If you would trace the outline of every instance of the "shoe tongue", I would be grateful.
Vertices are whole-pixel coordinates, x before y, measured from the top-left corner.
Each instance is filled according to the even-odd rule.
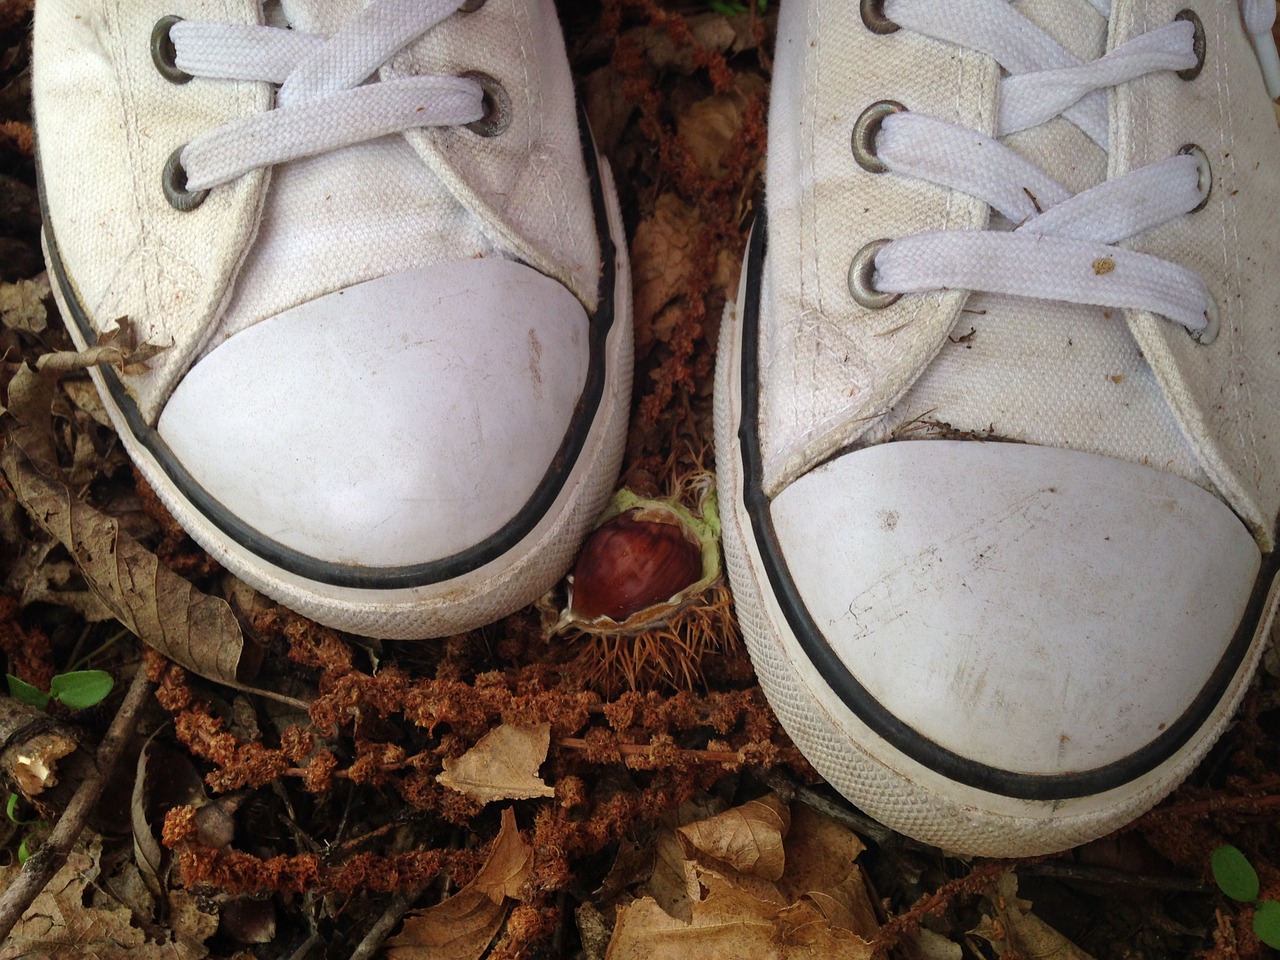
[[[1207,482],[1120,310],[976,292],[970,296],[946,345],[891,413],[867,438],[871,442],[935,434],[993,437],[1103,454],[1132,462],[1151,463],[1198,483]],[[1074,194],[1103,182],[1108,174],[1108,152],[1065,118],[1061,117],[1002,139]],[[1017,0],[1016,9],[1085,63],[1106,53],[1108,22],[1087,0]],[[1011,230],[1016,226],[993,212],[990,229]]]
[[[1107,152],[1063,117],[1051,121],[1006,137],[1005,143],[1037,164],[1041,169],[1075,194],[1106,179]],[[1020,0],[1014,4],[1016,10],[1059,43],[1070,53],[1085,63],[1101,58],[1106,51],[1108,23],[1087,0]]]
[[[359,0],[280,0],[279,7],[286,21],[293,29],[305,32],[329,35],[334,33],[366,5]]]

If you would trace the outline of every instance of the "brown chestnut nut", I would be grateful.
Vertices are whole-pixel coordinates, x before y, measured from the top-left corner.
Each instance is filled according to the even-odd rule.
[[[638,509],[616,515],[589,534],[579,555],[573,577],[572,610],[577,615],[588,619],[603,616],[620,622],[651,605],[668,601],[702,577],[702,549],[697,541],[689,537],[678,523],[644,518]]]

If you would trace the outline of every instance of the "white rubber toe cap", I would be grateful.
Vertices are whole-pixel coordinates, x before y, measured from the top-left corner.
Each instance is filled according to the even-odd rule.
[[[1154,469],[1080,452],[1006,443],[923,441],[885,444],[843,455],[795,482],[773,501],[771,513],[779,547],[803,608],[825,642],[807,644],[809,689],[830,688],[842,701],[824,705],[834,716],[847,707],[912,759],[981,786],[986,775],[1053,779],[1112,768],[1122,782],[1127,765],[1149,766],[1206,722],[1234,666],[1225,663],[1260,567],[1260,551],[1243,525],[1219,499],[1185,480]]]
[[[485,259],[423,268],[353,286],[289,310],[219,344],[185,376],[163,411],[157,430],[182,466],[231,518],[284,547],[325,563],[392,568],[430,562],[470,549],[498,531],[530,501],[561,446],[588,374],[588,318],[580,304],[562,285],[519,263]]]

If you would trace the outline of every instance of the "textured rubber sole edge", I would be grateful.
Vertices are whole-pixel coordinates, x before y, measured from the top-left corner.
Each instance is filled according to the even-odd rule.
[[[578,460],[551,507],[528,534],[498,558],[453,580],[423,586],[394,589],[365,589],[334,586],[302,578],[269,563],[229,538],[184,496],[153,456],[132,434],[97,369],[89,370],[110,418],[129,456],[175,519],[210,556],[237,577],[283,605],[325,625],[358,634],[385,639],[422,639],[444,637],[488,624],[531,603],[551,588],[570,566],[578,546],[611,494],[621,465],[629,413],[633,357],[630,272],[625,233],[611,170],[603,157],[598,159],[606,217],[616,253],[614,299],[615,318],[605,345],[606,374],[601,402]],[[53,284],[55,298],[65,317],[71,315],[57,284]],[[71,323],[67,325],[79,348],[84,349]]]
[[[1060,801],[1019,800],[987,793],[952,781],[906,757],[862,724],[813,670],[773,596],[745,502],[742,452],[738,434],[742,412],[742,310],[747,271],[735,308],[727,309],[720,336],[715,391],[715,438],[725,562],[744,639],[766,696],[791,738],[816,769],[851,802],[892,829],[959,854],[998,857],[1028,856],[1058,851],[1095,839],[1132,821],[1161,800],[1189,775],[1228,727],[1262,655],[1280,604],[1280,577],[1273,582],[1250,649],[1217,708],[1195,736],[1165,762],[1126,785],[1101,794]]]

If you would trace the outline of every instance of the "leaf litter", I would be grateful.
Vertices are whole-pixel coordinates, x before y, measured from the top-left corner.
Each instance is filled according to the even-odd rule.
[[[1229,902],[1207,882],[1210,852],[1230,841],[1257,866],[1262,899],[1280,896],[1276,820],[1280,805],[1280,659],[1272,652],[1236,723],[1200,770],[1168,802],[1117,835],[1054,857],[1008,862],[964,861],[872,824],[823,786],[780,729],[736,644],[711,649],[689,682],[649,684],[644,670],[622,671],[629,689],[599,688],[570,639],[548,640],[534,609],[438,644],[377,643],[322,628],[277,606],[226,575],[184,534],[130,467],[89,377],[94,363],[139,370],[163,345],[136,343],[127,318],[94,350],[78,354],[62,329],[40,265],[38,225],[25,213],[0,228],[0,407],[5,408],[0,454],[0,644],[10,673],[46,692],[56,673],[102,668],[123,679],[141,662],[156,689],[122,764],[73,851],[0,947],[0,957],[328,957],[743,957],[1204,957],[1210,960],[1263,957],[1249,906]],[[774,9],[731,17],[694,4],[605,0],[560,7],[591,127],[619,182],[636,283],[637,386],[622,482],[643,497],[668,493],[711,464],[711,383],[719,319],[736,292],[741,254],[760,197]],[[0,178],[35,186],[29,109],[30,0],[0,0]],[[91,745],[121,704],[115,695],[83,712],[53,704],[51,719]],[[83,750],[41,752],[39,779],[72,791],[86,775],[74,760]],[[41,828],[7,823],[0,896],[16,874],[18,844],[39,845]]]

